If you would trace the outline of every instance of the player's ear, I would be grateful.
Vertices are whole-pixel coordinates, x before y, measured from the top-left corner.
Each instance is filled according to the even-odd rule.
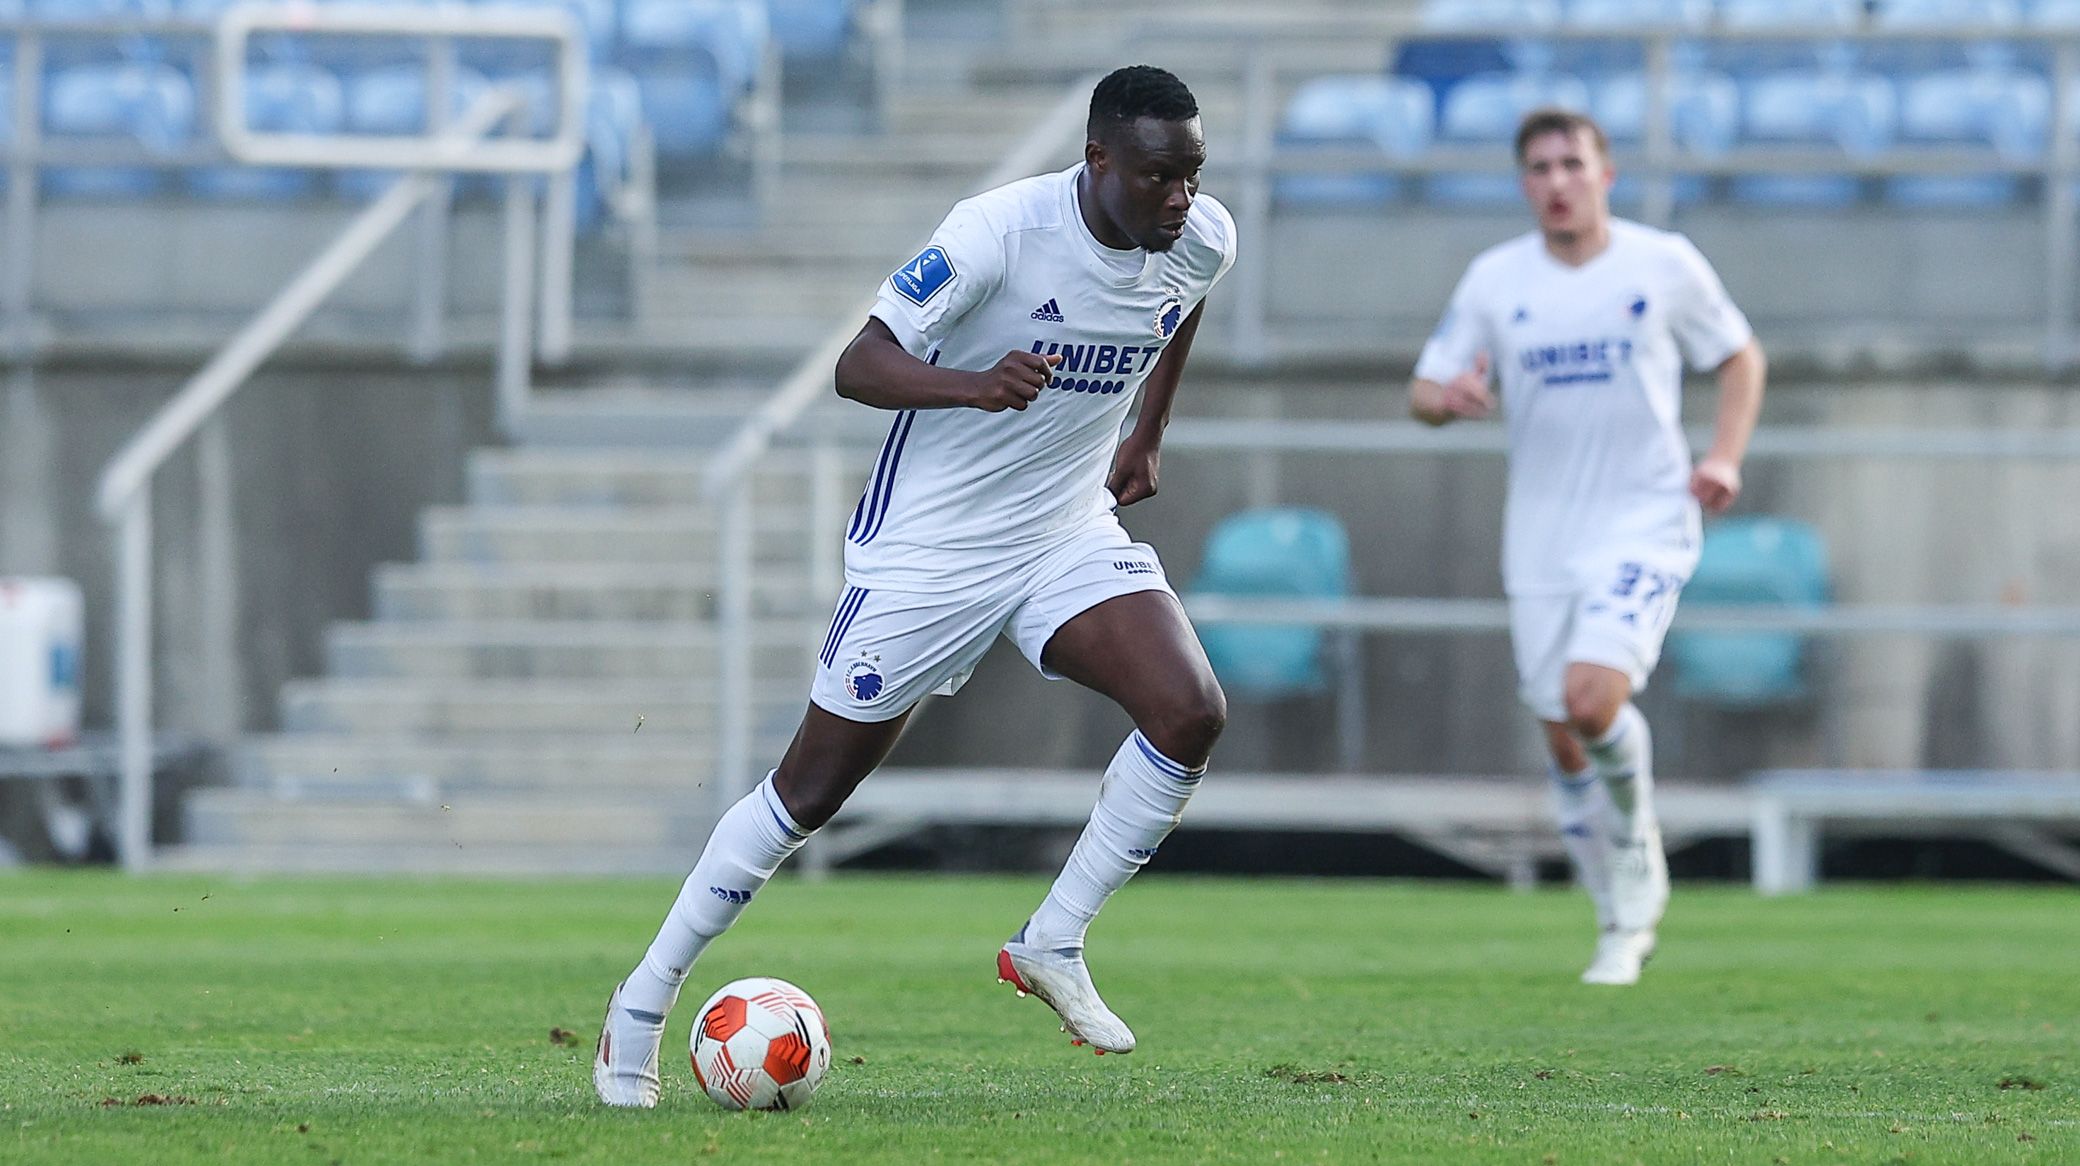
[[[1103,173],[1107,169],[1108,155],[1104,144],[1095,137],[1087,139],[1085,150],[1085,160],[1088,168],[1094,173]]]

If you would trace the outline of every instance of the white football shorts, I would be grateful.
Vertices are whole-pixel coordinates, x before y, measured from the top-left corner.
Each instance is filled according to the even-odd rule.
[[[1578,662],[1603,666],[1626,674],[1635,693],[1643,690],[1659,659],[1665,635],[1695,556],[1655,549],[1637,555],[1616,557],[1606,566],[1584,574],[1587,585],[1575,592],[1511,596],[1508,600],[1512,646],[1520,681],[1519,700],[1542,721],[1564,723],[1567,719],[1564,696],[1567,665]]]
[[[837,608],[819,656],[810,694],[813,704],[837,716],[860,722],[886,721],[904,713],[929,694],[952,695],[969,677],[998,635],[1010,639],[1045,678],[1062,679],[1041,663],[1043,649],[1057,630],[1075,616],[1110,598],[1146,590],[1174,594],[1153,547],[1132,540],[1110,513],[1094,517],[1087,529],[1044,555],[977,580],[974,586],[927,594],[848,586]]]

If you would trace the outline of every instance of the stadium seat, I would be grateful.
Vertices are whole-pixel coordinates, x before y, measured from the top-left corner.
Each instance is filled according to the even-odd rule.
[[[1591,107],[1587,88],[1579,78],[1563,74],[1502,73],[1469,78],[1455,86],[1441,109],[1437,138],[1441,142],[1494,147],[1498,161],[1506,159],[1521,119],[1536,108],[1555,107],[1587,112]],[[1513,172],[1432,175],[1424,192],[1430,201],[1453,205],[1495,205],[1512,203],[1521,197],[1519,180]]]
[[[2034,0],[2026,15],[2026,24],[2032,28],[2050,30],[2068,30],[2080,28],[2080,0]]]
[[[727,137],[737,101],[751,90],[763,63],[768,33],[763,6],[738,0],[635,0],[623,11],[623,63],[637,79],[660,156],[670,158],[704,157],[716,151]]]
[[[784,59],[790,61],[830,60],[845,53],[852,30],[854,0],[767,0],[766,7],[772,35]]]
[[[617,27],[617,11],[615,0],[472,0],[473,6],[489,8],[504,7],[561,9],[569,12],[583,31],[591,58],[596,61],[606,59],[614,50]]]
[[[1899,140],[1913,144],[1977,147],[2004,161],[2030,161],[2041,157],[2047,146],[2052,99],[2050,85],[2043,77],[2021,70],[1971,69],[1942,72],[1909,79],[1900,86]],[[1901,206],[1974,208],[2010,205],[2022,199],[2025,179],[2018,175],[1988,174],[1952,176],[1900,176],[1886,182],[1887,200]]]
[[[622,71],[610,68],[594,73],[587,115],[586,136],[587,149],[579,170],[576,222],[581,231],[591,230],[605,220],[607,209],[605,191],[621,187],[628,179],[635,143],[643,123],[640,90],[634,78]]]
[[[1764,605],[1814,608],[1830,602],[1829,566],[1823,543],[1815,528],[1796,520],[1761,516],[1720,519],[1707,529],[1697,570],[1682,592],[1686,605]],[[1683,697],[1727,707],[1753,708],[1799,701],[1811,694],[1806,636],[1789,632],[1677,632],[1669,636],[1668,653],[1675,667],[1674,690]]]
[[[1348,536],[1341,522],[1329,512],[1308,508],[1269,508],[1241,511],[1222,519],[1207,537],[1200,569],[1187,593],[1238,597],[1343,598],[1352,594],[1352,574]],[[1265,700],[1328,692],[1334,672],[1343,684],[1338,717],[1362,717],[1362,701],[1355,698],[1359,681],[1354,639],[1346,632],[1332,638],[1319,627],[1240,625],[1201,622],[1196,630],[1219,680],[1232,697]],[[1355,766],[1356,724],[1342,725],[1346,769]]]
[[[1730,77],[1709,73],[1678,73],[1671,78],[1670,125],[1672,139],[1680,151],[1701,157],[1718,156],[1729,150],[1739,133],[1739,89]],[[1620,178],[1612,197],[1615,203],[1634,202],[1640,195],[1642,184],[1626,172],[1624,148],[1637,149],[1644,140],[1648,107],[1647,78],[1642,72],[1629,72],[1591,79],[1591,111],[1619,151]],[[1709,179],[1698,175],[1677,175],[1674,184],[1675,201],[1685,205],[1702,201],[1709,192]]]
[[[14,73],[10,55],[0,55],[0,148],[12,146],[14,121],[12,114],[14,95]],[[5,191],[9,184],[9,167],[0,164],[0,191]],[[0,8],[0,18],[5,18],[5,10]]]
[[[1884,150],[1893,141],[1896,111],[1895,87],[1883,77],[1863,72],[1832,70],[1786,70],[1750,80],[1742,85],[1742,142],[1749,144],[1833,154],[1848,158],[1867,158]],[[1852,174],[1798,174],[1794,175],[1746,175],[1735,178],[1730,186],[1736,199],[1758,205],[1832,207],[1853,204],[1860,196],[1861,180]]]
[[[1719,21],[1724,27],[1744,29],[1779,28],[1852,30],[1859,24],[1863,13],[1861,0],[1720,0],[1718,8]]]
[[[1502,40],[1486,37],[1409,40],[1397,45],[1388,70],[1392,75],[1421,82],[1431,90],[1434,105],[1441,105],[1453,87],[1470,77],[1509,70],[1513,64]]]
[[[1566,8],[1565,24],[1576,29],[1606,29],[1626,32],[1649,29],[1702,29],[1710,24],[1712,17],[1712,0],[1573,0]]]
[[[278,63],[255,66],[247,71],[246,125],[257,131],[322,134],[338,132],[344,123],[344,94],[339,81],[326,70],[310,64]],[[318,178],[314,171],[242,166],[200,168],[187,176],[190,190],[206,197],[228,199],[286,199],[310,195],[318,189]]]
[[[1374,147],[1388,158],[1405,159],[1421,154],[1433,137],[1434,100],[1426,84],[1407,78],[1367,75],[1314,77],[1296,90],[1285,109],[1279,133],[1281,148],[1332,147]],[[1297,206],[1364,206],[1390,201],[1400,194],[1401,179],[1386,173],[1341,172],[1281,173],[1275,181],[1274,196],[1281,204]]]
[[[347,77],[344,83],[345,128],[351,133],[407,136],[424,134],[427,126],[427,80],[425,66],[416,63],[382,67]],[[342,193],[354,199],[375,198],[397,178],[394,172],[342,171],[336,180]],[[470,70],[457,70],[450,114],[459,113],[489,85],[482,75]]]
[[[195,97],[192,85],[177,69],[151,61],[76,66],[62,70],[51,77],[45,94],[44,131],[54,139],[73,137],[124,140],[151,152],[167,153],[188,144],[195,132]],[[54,195],[136,197],[152,194],[163,186],[160,170],[150,167],[59,168],[44,171],[44,188]]]
[[[1561,8],[1559,0],[1424,0],[1421,12],[1422,26],[1432,29],[1496,30],[1518,33],[1555,28],[1561,24]]]
[[[1872,14],[1874,27],[1891,30],[1916,29],[1954,29],[2013,28],[2021,25],[2022,13],[2017,0],[1876,0]]]

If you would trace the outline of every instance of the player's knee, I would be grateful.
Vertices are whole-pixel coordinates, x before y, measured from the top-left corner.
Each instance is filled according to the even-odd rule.
[[[838,783],[816,781],[799,774],[791,774],[783,771],[775,776],[775,789],[788,813],[801,828],[811,831],[819,829],[835,816],[849,794],[851,787]]]
[[[1571,686],[1564,697],[1569,727],[1583,740],[1596,740],[1607,733],[1622,704],[1599,686]]]
[[[1216,683],[1180,694],[1159,713],[1152,732],[1144,731],[1166,755],[1182,764],[1195,767],[1205,762],[1227,723],[1227,706],[1224,694]]]

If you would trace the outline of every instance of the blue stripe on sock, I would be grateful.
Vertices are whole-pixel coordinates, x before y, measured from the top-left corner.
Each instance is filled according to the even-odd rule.
[[[806,840],[808,834],[800,829],[791,819],[772,784],[772,780],[769,776],[759,787],[763,800],[776,822],[786,834],[798,841]]]
[[[1151,744],[1140,731],[1136,730],[1131,736],[1141,753],[1162,773],[1180,781],[1193,782],[1203,777],[1205,770],[1203,766],[1196,770],[1188,769],[1164,755]]]

